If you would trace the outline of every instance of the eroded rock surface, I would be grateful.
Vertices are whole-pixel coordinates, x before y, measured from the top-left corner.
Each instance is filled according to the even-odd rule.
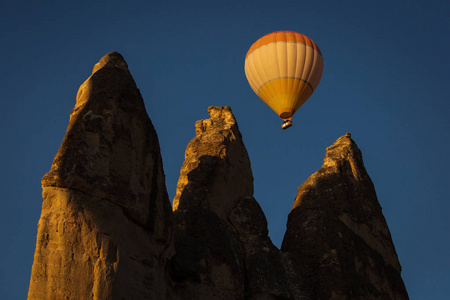
[[[125,62],[120,54],[113,52],[104,57],[94,66],[93,73],[79,89],[76,104],[71,114],[67,133],[48,173],[42,178],[43,202],[28,299],[208,299],[409,299],[400,275],[401,268],[372,183],[364,167],[361,153],[348,133],[327,149],[322,168],[314,174],[300,187],[288,220],[287,229],[281,251],[275,247],[268,236],[267,221],[261,208],[253,196],[253,177],[249,158],[235,118],[229,107],[208,107],[210,118],[196,122],[196,135],[187,146],[185,160],[181,169],[172,211],[166,190],[158,139],[152,124],[146,113],[143,101]]]
[[[254,198],[247,198],[240,201],[229,217],[231,223],[238,234],[241,242],[245,251],[245,272],[246,282],[245,293],[246,299],[304,299],[305,294],[301,285],[303,278],[299,276],[292,267],[290,261],[272,242],[268,236],[267,221],[262,209]]]
[[[172,255],[171,238],[172,215],[167,194],[157,135],[146,112],[142,98],[122,56],[115,52],[111,52],[100,60],[95,66],[92,74],[81,86],[78,92],[76,104],[71,114],[67,133],[48,173],[42,179],[44,201],[38,227],[37,242],[28,297],[30,299],[163,299],[169,296],[165,271],[168,259]]]
[[[227,219],[230,213],[242,199],[253,196],[253,178],[250,166],[250,162],[235,119],[229,107],[208,107],[211,119],[196,121],[196,137],[188,144],[177,187],[177,192],[173,202],[175,226],[174,231],[174,241],[176,254],[173,260],[173,271],[172,276],[177,283],[176,288],[181,298],[186,299],[236,299],[243,298],[245,287],[245,271],[244,251],[237,234]]]
[[[293,261],[296,272],[304,275],[306,280],[303,286],[307,293],[309,299],[409,299],[400,274],[401,270],[397,255],[372,182],[364,167],[361,153],[349,134],[345,134],[327,149],[322,168],[308,178],[306,182],[300,186],[292,209],[289,215],[286,232],[282,246],[282,251],[286,252]]]
[[[184,162],[181,170],[173,205],[174,211],[183,210],[187,207],[201,208],[210,210],[225,220],[231,211],[242,198],[253,196],[253,177],[249,158],[234,116],[229,106],[223,107],[211,107],[207,108],[211,119],[196,121],[196,137],[191,140],[186,149]]]
[[[283,262],[283,255],[272,243],[268,235],[266,218],[253,196],[253,178],[249,158],[234,116],[229,107],[209,107],[210,119],[197,121],[196,126],[196,137],[187,145],[185,162],[182,167],[174,201],[174,241],[176,252],[173,262],[172,276],[176,284],[177,294],[183,299],[271,299],[276,297],[289,298],[290,294],[286,272]]]

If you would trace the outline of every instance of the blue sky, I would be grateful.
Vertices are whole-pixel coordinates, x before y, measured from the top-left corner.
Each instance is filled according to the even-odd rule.
[[[443,1],[104,1],[2,1],[0,5],[0,47],[1,97],[0,198],[2,202],[0,213],[0,288],[3,299],[24,299],[27,293],[42,202],[40,179],[47,172],[64,136],[78,88],[91,73],[92,68],[102,56],[113,50],[123,55],[145,101],[146,108],[159,136],[169,196],[173,198],[187,143],[195,136],[194,121],[208,118],[207,107],[211,105],[230,105],[236,117],[250,156],[254,176],[255,196],[267,216],[271,239],[279,247],[284,234],[287,217],[299,186],[321,166],[326,147],[348,131],[362,151],[367,170],[373,181],[403,269],[402,275],[411,299],[449,299],[450,261],[448,172],[450,165],[448,157],[450,124],[449,103],[450,3]],[[321,83],[311,98],[293,117],[294,127],[284,131],[280,130],[281,120],[251,90],[244,75],[244,57],[251,44],[263,35],[278,30],[292,30],[305,34],[315,41],[323,53],[325,67]]]

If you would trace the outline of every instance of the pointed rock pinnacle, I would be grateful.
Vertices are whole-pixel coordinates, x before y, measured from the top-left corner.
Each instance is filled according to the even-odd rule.
[[[286,252],[293,261],[298,274],[306,274],[304,286],[311,299],[409,299],[400,274],[401,269],[389,230],[379,205],[373,184],[364,166],[361,153],[349,133],[341,137],[331,146],[327,148],[322,168],[311,176],[300,186],[288,219],[287,229],[282,246],[282,251]]]
[[[42,179],[44,201],[38,227],[38,234],[28,296],[29,299],[160,299],[171,298],[165,279],[166,264],[172,254],[171,237],[172,219],[170,203],[167,195],[158,138],[145,109],[142,98],[122,56],[116,52],[111,52],[100,60],[95,66],[92,74],[79,89],[75,106],[71,114],[67,132],[50,170]]]

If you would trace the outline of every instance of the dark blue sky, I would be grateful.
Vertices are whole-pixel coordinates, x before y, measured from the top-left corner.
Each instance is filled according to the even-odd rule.
[[[123,55],[144,98],[147,110],[159,135],[169,195],[173,198],[187,143],[195,136],[195,120],[208,118],[207,107],[211,105],[230,105],[236,117],[252,162],[256,198],[267,216],[271,239],[279,247],[284,234],[287,217],[299,186],[321,166],[326,147],[348,131],[362,151],[367,170],[375,185],[403,270],[402,275],[411,299],[450,299],[448,285],[450,281],[449,194],[449,101],[450,5],[448,1],[369,1],[322,1],[241,1],[63,1],[2,1],[0,5],[0,47],[1,97],[0,198],[2,202],[0,213],[0,289],[3,299],[24,299],[27,293],[42,202],[40,179],[47,172],[64,136],[78,88],[91,73],[92,68],[102,56],[115,49]],[[311,98],[293,117],[294,126],[285,132],[280,129],[281,121],[251,90],[244,75],[244,58],[251,44],[264,34],[278,30],[292,30],[305,34],[315,41],[323,53],[325,67],[321,83]]]

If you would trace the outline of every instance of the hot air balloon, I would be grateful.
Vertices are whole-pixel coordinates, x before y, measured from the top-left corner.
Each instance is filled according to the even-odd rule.
[[[285,129],[293,125],[291,119],[294,114],[305,102],[312,94],[319,84],[323,70],[323,60],[321,52],[319,48],[311,39],[304,35],[293,31],[277,31],[266,35],[257,40],[250,48],[246,55],[245,62],[245,73],[249,83],[254,92],[285,121],[281,127]]]

